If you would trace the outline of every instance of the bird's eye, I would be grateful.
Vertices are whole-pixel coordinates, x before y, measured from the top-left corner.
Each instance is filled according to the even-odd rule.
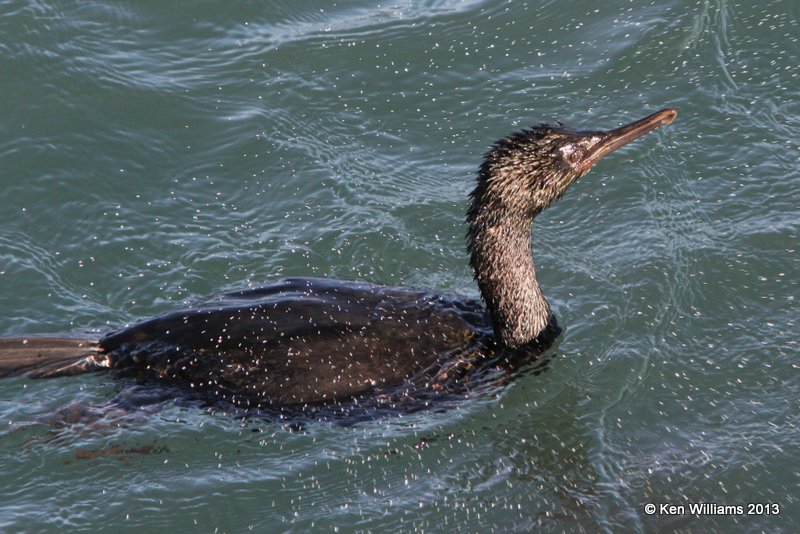
[[[573,144],[567,144],[559,149],[560,153],[566,166],[572,167],[581,161],[582,157],[582,152],[581,148]]]

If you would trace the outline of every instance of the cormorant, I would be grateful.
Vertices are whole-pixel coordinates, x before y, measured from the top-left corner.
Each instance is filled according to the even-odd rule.
[[[101,336],[73,335],[40,335],[0,338],[0,376],[24,374],[35,377],[51,377],[109,369],[142,382],[167,385],[191,398],[249,409],[303,409],[342,403],[402,404],[407,398],[428,403],[439,395],[465,392],[488,383],[495,383],[521,362],[530,361],[550,345],[560,331],[536,277],[531,244],[531,229],[535,216],[564,194],[568,187],[612,151],[675,119],[676,110],[667,109],[613,130],[575,130],[563,124],[544,124],[515,133],[495,143],[484,158],[466,216],[469,259],[485,305],[412,289],[380,286],[362,282],[292,277],[262,288],[226,293],[197,308],[172,312]]]

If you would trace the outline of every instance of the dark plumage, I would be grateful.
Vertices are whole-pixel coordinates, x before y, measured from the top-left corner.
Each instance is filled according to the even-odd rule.
[[[547,348],[559,331],[537,280],[531,246],[531,228],[535,216],[557,199],[606,154],[660,126],[674,121],[675,110],[664,110],[631,124],[611,131],[576,131],[561,124],[540,126],[513,134],[495,144],[482,163],[467,214],[469,259],[487,309],[476,302],[437,296],[427,292],[335,280],[291,278],[260,289],[225,294],[202,306],[157,317],[103,336],[39,336],[0,338],[0,376],[25,373],[45,377],[108,369],[139,381],[177,387],[184,395],[208,402],[263,409],[305,408],[343,403],[419,407],[445,395],[459,394],[507,379],[508,371]]]

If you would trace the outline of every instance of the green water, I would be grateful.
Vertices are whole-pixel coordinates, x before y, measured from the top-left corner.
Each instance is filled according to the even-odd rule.
[[[295,433],[274,422],[242,422],[234,416],[171,403],[141,414],[103,408],[121,387],[103,374],[43,381],[18,378],[0,381],[0,531],[330,532],[794,531],[800,518],[798,248],[800,133],[800,9],[796,1],[736,1],[350,2],[30,2],[0,1],[0,334],[76,331],[117,326],[190,304],[222,290],[262,284],[289,274],[352,278],[478,297],[465,258],[463,215],[480,157],[493,141],[516,129],[549,119],[589,128],[613,127],[667,106],[679,109],[679,120],[607,159],[538,219],[533,238],[543,286],[566,332],[546,373],[523,376],[491,398],[469,399],[454,408],[344,427],[317,422]],[[703,502],[723,505],[778,504],[780,515],[646,515],[646,503],[685,505]],[[102,413],[95,423],[34,423],[70,407]]]

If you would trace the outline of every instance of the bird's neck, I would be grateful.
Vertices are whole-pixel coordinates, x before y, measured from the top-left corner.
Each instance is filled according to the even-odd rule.
[[[492,210],[491,202],[485,205],[477,190],[473,197],[467,220],[469,226],[468,247],[471,254],[470,263],[474,270],[476,279],[492,320],[495,336],[506,346],[513,349],[522,347],[536,341],[548,328],[552,320],[551,310],[537,280],[531,245],[531,232],[534,214],[515,215]]]

